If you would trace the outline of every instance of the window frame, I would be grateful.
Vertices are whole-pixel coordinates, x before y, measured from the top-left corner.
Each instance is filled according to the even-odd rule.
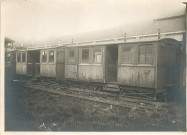
[[[26,63],[26,52],[22,52],[21,55],[21,62],[24,63]],[[23,54],[25,54],[25,61],[23,62]]]
[[[155,49],[154,44],[141,44],[139,45],[138,46],[138,64],[141,65],[152,65],[154,64],[153,60],[154,60],[153,56],[154,58],[154,47]],[[140,63],[140,49],[142,46],[147,47],[148,46],[149,47],[153,47],[149,50],[153,51],[151,53],[151,62],[147,63],[149,62],[146,62]],[[145,58],[146,60],[146,55],[144,56]],[[146,52],[146,49],[145,50]],[[146,54],[146,53],[145,52],[145,54]]]
[[[55,50],[48,50],[48,63],[55,63]],[[53,61],[50,61],[50,52],[53,52]]]
[[[70,63],[75,63],[76,61],[75,53],[76,53],[74,48],[68,48],[67,51],[67,62]],[[70,54],[70,51],[74,52],[74,59],[73,57],[71,62],[70,60],[70,56],[69,58]]]
[[[90,52],[91,54],[90,48],[81,48],[81,52],[80,56],[81,60],[80,63],[85,64],[89,64],[90,62]],[[88,50],[88,58],[87,62],[83,62],[83,50]]]
[[[47,58],[48,60],[47,50],[41,50],[41,63],[47,63],[48,62]],[[43,52],[46,52],[46,61],[43,61],[43,55],[44,57]]]
[[[124,64],[134,64],[135,62],[135,46],[133,45],[123,45],[121,49],[121,63]],[[131,47],[132,48],[132,52],[133,56],[132,55],[133,59],[132,57],[132,62],[125,62],[124,59],[124,49],[128,47]]]
[[[17,63],[21,63],[21,59],[22,55],[21,57],[21,52],[18,52],[17,54],[16,61]],[[20,60],[18,62],[18,55],[20,55]]]
[[[101,47],[96,47],[94,48],[93,46],[92,50],[93,54],[92,52],[92,62],[96,64],[101,64],[103,61],[103,48]],[[96,52],[98,51],[95,51],[99,49],[100,51],[100,56],[101,54],[100,62],[96,62],[95,59],[96,58],[95,55],[96,57],[95,52]]]

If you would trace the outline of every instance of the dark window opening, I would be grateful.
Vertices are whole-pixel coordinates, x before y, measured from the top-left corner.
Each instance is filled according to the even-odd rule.
[[[21,53],[17,53],[17,63],[20,63],[21,61]]]
[[[127,47],[123,47],[122,56],[122,63],[131,64],[134,62],[134,56],[133,47],[131,46],[132,47],[128,46],[125,46]]]
[[[82,63],[89,63],[89,49],[83,49],[82,52]]]
[[[69,62],[75,62],[75,57],[74,50],[69,50],[68,61]]]
[[[108,45],[110,46],[106,46],[106,62],[105,60],[106,64],[105,62],[106,67],[105,71],[106,75],[105,78],[106,76],[106,81],[109,82],[116,82],[117,80],[117,68],[118,64],[117,66],[118,62],[118,46],[114,45]]]
[[[27,54],[27,62],[30,63],[40,63],[40,51],[38,50],[36,51],[28,51]]]
[[[47,52],[46,51],[42,51],[42,62],[47,62]]]
[[[54,61],[54,51],[49,51],[49,63],[53,63]]]
[[[26,59],[26,53],[22,53],[22,62],[25,63]]]
[[[93,52],[93,59],[95,60],[92,60],[96,63],[101,63],[102,59],[102,50],[100,49],[94,49]]]
[[[152,64],[152,59],[153,55],[152,57],[153,50],[153,46],[151,45],[152,46],[148,45],[143,45],[145,46],[140,46],[139,53],[139,64]]]

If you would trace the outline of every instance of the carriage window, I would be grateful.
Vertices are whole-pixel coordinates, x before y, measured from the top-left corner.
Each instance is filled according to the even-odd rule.
[[[82,49],[82,62],[85,63],[89,63],[89,49]]]
[[[21,53],[17,53],[17,63],[20,63],[21,61]]]
[[[74,50],[69,50],[68,55],[68,62],[75,62],[75,55]]]
[[[131,64],[134,62],[134,56],[133,47],[131,46],[125,46],[124,48],[123,46],[122,55],[122,63]]]
[[[6,53],[5,56],[5,62],[10,62],[10,53]]]
[[[95,63],[101,63],[102,55],[102,50],[100,49],[94,49],[93,52],[93,59]]]
[[[49,62],[52,63],[54,62],[54,51],[49,51]]]
[[[144,46],[140,46],[139,51],[139,63],[142,64],[152,64],[152,59],[153,55],[152,57],[153,53],[152,55],[153,46],[151,45],[152,46],[148,45],[142,45]]]
[[[47,62],[47,52],[46,51],[42,51],[42,62]]]
[[[25,63],[26,59],[26,53],[22,53],[22,62]]]

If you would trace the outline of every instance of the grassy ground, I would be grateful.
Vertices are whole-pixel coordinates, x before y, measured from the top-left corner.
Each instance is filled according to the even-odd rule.
[[[44,92],[31,89],[27,89],[19,87],[12,88],[6,88],[5,102],[6,110],[5,123],[5,127],[6,131],[44,131],[185,131],[185,105],[181,103],[169,103],[167,108],[157,106],[162,109],[159,111],[156,109],[152,111],[147,111],[143,112],[134,108],[128,109],[113,107],[97,103],[92,102],[63,96]]]

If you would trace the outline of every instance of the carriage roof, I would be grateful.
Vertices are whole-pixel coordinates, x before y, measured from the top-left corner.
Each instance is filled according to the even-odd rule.
[[[158,33],[154,34],[142,35],[137,36],[123,37],[114,38],[99,40],[90,41],[78,42],[70,43],[60,44],[56,44],[58,43],[48,45],[33,47],[27,47],[26,50],[29,51],[37,50],[52,49],[67,47],[75,47],[92,46],[98,46],[102,45],[106,46],[107,45],[124,44],[139,43],[143,43],[161,41],[165,40],[166,42],[166,39],[176,43],[177,42],[182,42],[183,40],[183,36],[185,32],[181,31],[177,32],[172,32],[164,33],[160,33],[160,39],[158,39]],[[16,50],[22,50],[20,49],[16,48],[18,49]]]
[[[32,47],[28,48],[27,47],[27,51],[40,50],[53,49],[60,48],[77,47],[95,46],[103,46],[112,45],[125,44],[129,44],[146,43],[155,42],[159,42],[159,41],[163,43],[178,44],[179,46],[180,42],[174,39],[170,38],[157,39],[147,40],[131,40],[133,41],[129,40],[128,42],[128,38],[125,42],[124,38],[119,38],[121,39],[110,39],[104,40],[92,41],[80,42],[76,43],[72,43],[61,45],[57,45],[53,46],[53,45],[44,46],[40,46],[36,48],[37,47],[30,48]]]

